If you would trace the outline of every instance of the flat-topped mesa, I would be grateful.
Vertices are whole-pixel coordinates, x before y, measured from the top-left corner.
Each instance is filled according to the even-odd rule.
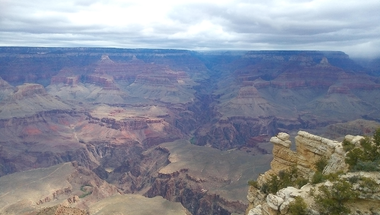
[[[47,93],[43,86],[39,84],[29,83],[25,83],[25,84],[18,86],[12,97],[14,99],[21,100],[19,99],[29,98],[38,95],[46,95]]]

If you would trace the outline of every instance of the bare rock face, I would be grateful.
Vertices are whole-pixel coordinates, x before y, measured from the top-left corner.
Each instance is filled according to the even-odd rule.
[[[274,144],[273,149],[273,159],[271,163],[271,169],[263,175],[264,181],[268,179],[271,174],[278,174],[280,171],[289,169],[296,166],[308,179],[315,170],[315,163],[322,158],[326,157],[329,158],[329,162],[325,170],[326,173],[335,172],[341,170],[346,170],[347,166],[344,161],[344,152],[341,143],[310,134],[304,131],[299,131],[297,136],[295,137],[296,143],[296,151],[292,151],[290,148],[291,142],[289,139],[289,135],[285,133],[280,133],[276,136],[272,137],[270,141]],[[259,178],[260,182],[263,179]]]
[[[263,206],[259,205],[254,208],[250,210],[249,209],[248,215],[261,215],[262,213],[262,207]]]
[[[302,191],[293,187],[288,187],[278,191],[276,194],[271,194],[267,195],[264,205],[268,207],[266,211],[270,214],[277,214],[278,212],[281,214],[287,214],[289,206],[290,203],[294,201],[295,196],[300,196],[302,195]],[[262,208],[260,211],[261,205],[259,205],[254,208],[250,210],[261,215],[261,214],[263,214]]]
[[[297,152],[300,156],[299,162],[297,164],[301,166],[304,170],[310,169],[314,170],[314,166],[317,161],[324,157],[328,158],[335,152],[340,153],[342,148],[341,143],[324,138],[314,135],[308,133],[301,130],[296,137]]]
[[[266,198],[267,203],[270,208],[272,208],[272,209],[277,211],[282,204],[283,204],[284,201],[285,200],[275,195],[271,194],[269,194]]]

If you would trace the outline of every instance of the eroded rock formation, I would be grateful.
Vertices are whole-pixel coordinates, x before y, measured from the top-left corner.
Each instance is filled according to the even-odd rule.
[[[323,159],[327,161],[321,174],[326,175],[339,173],[340,180],[353,180],[352,178],[359,179],[353,182],[352,190],[359,192],[358,198],[360,201],[371,202],[371,205],[360,207],[356,204],[348,204],[348,208],[352,209],[353,214],[360,214],[364,212],[376,213],[380,212],[376,206],[380,204],[378,196],[380,192],[380,172],[348,172],[348,166],[345,161],[346,153],[343,149],[342,143],[311,134],[300,130],[295,138],[296,144],[296,151],[289,149],[292,143],[289,139],[289,135],[285,133],[280,133],[276,136],[271,138],[271,142],[274,144],[273,151],[273,159],[271,163],[271,169],[259,176],[255,185],[250,186],[247,197],[250,203],[248,208],[245,214],[252,215],[266,215],[289,214],[289,207],[296,197],[300,197],[306,202],[308,209],[308,213],[319,214],[315,201],[316,195],[320,192],[319,188],[323,186],[328,187],[332,187],[335,182],[331,179],[324,182],[316,182],[310,183],[317,171],[317,162]],[[297,169],[297,177],[305,178],[309,183],[301,187],[297,188],[290,186],[281,189],[274,193],[268,193],[263,190],[263,186],[274,186],[267,184],[274,178],[293,168]],[[365,137],[359,136],[346,135],[345,140],[360,148],[360,141]],[[360,180],[364,180],[369,180],[373,183],[373,187],[370,191]]]
[[[269,138],[280,131],[291,132],[300,129],[317,129],[334,123],[334,135],[338,138],[348,130],[355,130],[359,134],[370,134],[372,130],[365,125],[354,129],[339,123],[362,118],[376,120],[380,119],[379,78],[371,75],[364,68],[357,65],[342,52],[290,51],[214,52],[197,52],[181,50],[111,49],[85,48],[7,48],[0,48],[0,107],[0,176],[36,168],[46,167],[75,160],[81,166],[92,170],[102,179],[117,186],[122,192],[143,194],[151,196],[160,195],[173,201],[180,201],[190,211],[196,214],[241,212],[247,203],[243,201],[238,192],[249,178],[228,163],[241,163],[246,154],[235,157],[223,157],[221,162],[212,160],[194,163],[192,168],[184,167],[165,172],[160,171],[177,163],[174,154],[181,156],[168,147],[161,146],[166,142],[182,139],[203,147],[205,152],[210,147],[218,149],[205,156],[216,157],[237,151],[247,153],[264,159],[256,160],[257,167],[252,174],[265,171],[268,167],[269,151]],[[289,137],[283,134],[272,140],[276,157],[272,164],[274,174],[295,164],[305,176],[312,173],[314,163],[323,153],[334,158],[330,169],[342,168],[340,149],[332,142],[326,145],[326,140],[301,132],[296,142],[301,144],[296,153],[289,149]],[[50,193],[36,200],[48,205],[54,198]],[[84,187],[88,192],[97,193],[97,188]],[[73,203],[77,199],[75,194],[66,197]],[[185,159],[193,160],[196,155],[192,154]],[[212,171],[211,163],[219,172]],[[227,195],[232,189],[235,195]],[[56,195],[60,195],[61,191],[57,190]]]

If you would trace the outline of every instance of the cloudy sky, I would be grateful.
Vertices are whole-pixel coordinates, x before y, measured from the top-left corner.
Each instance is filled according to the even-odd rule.
[[[67,0],[63,1],[45,0],[0,0],[0,46],[43,46],[86,47],[90,46],[105,47],[140,48],[167,48],[201,50],[229,49],[271,50],[275,49],[302,50],[343,50],[351,56],[380,56],[380,0],[238,0],[83,0]]]

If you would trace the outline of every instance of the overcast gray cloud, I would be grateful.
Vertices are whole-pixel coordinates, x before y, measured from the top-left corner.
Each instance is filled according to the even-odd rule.
[[[170,48],[203,50],[212,49],[247,49],[256,50],[260,49],[319,50],[341,50],[353,56],[380,56],[380,0],[347,0],[343,1],[335,0],[269,0],[265,1],[253,0],[240,0],[236,1],[226,0],[163,0],[159,1],[149,0],[76,0],[57,1],[37,0],[0,0],[0,46],[88,46],[138,48]]]

